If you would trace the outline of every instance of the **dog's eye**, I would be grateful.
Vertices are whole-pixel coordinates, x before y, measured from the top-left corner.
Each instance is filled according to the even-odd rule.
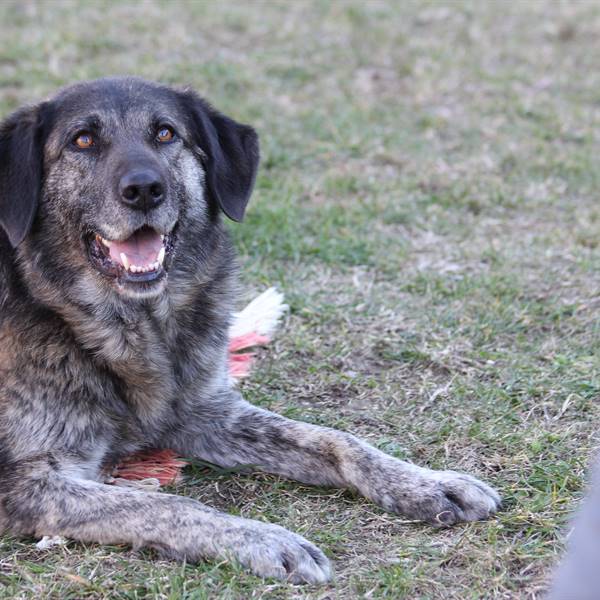
[[[156,140],[161,143],[165,143],[173,141],[175,135],[173,129],[167,126],[161,126],[158,130],[156,137]]]
[[[83,132],[76,137],[73,142],[78,148],[85,149],[89,148],[94,145],[94,139],[91,134],[87,132]]]

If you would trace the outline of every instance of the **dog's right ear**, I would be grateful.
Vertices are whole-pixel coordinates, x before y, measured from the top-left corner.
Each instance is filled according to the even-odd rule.
[[[10,115],[0,126],[0,228],[4,230],[11,245],[15,247],[21,243],[31,229],[38,204],[42,181],[43,169],[44,121],[45,104],[23,108]]]

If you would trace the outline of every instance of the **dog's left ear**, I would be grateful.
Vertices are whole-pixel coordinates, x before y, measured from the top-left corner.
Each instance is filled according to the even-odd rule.
[[[43,105],[19,109],[0,124],[0,228],[4,230],[12,247],[18,246],[30,231],[37,208],[42,183],[43,169],[43,132],[42,119]]]
[[[206,172],[206,186],[214,200],[228,217],[236,221],[242,221],[246,207],[253,189],[259,161],[259,151],[258,136],[252,127],[238,123],[215,110],[204,100],[191,91],[182,94],[188,114],[192,115],[192,125],[195,142],[204,155],[203,160]]]

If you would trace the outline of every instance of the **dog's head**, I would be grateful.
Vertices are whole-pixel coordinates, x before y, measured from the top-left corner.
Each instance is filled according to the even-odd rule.
[[[202,234],[218,220],[220,210],[236,221],[242,220],[254,183],[258,162],[258,140],[254,130],[221,114],[191,91],[179,91],[138,79],[116,78],[77,84],[67,88],[48,101],[15,112],[0,125],[0,227],[30,271],[50,265],[52,272],[61,272],[64,280],[75,279],[131,297],[149,297],[163,292],[167,273],[179,246]]]

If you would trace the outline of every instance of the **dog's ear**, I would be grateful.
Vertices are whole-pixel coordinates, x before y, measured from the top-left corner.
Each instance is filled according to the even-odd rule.
[[[21,243],[31,229],[38,203],[43,175],[43,104],[32,107],[25,107],[10,115],[4,122],[0,123],[0,228],[4,230],[12,246],[16,247]]]
[[[191,91],[183,94],[186,109],[191,118],[195,142],[202,152],[202,158],[206,173],[206,186],[213,199],[228,217],[236,221],[241,221],[254,186],[259,160],[259,147],[257,133],[249,126],[240,124],[215,110],[209,104]]]

